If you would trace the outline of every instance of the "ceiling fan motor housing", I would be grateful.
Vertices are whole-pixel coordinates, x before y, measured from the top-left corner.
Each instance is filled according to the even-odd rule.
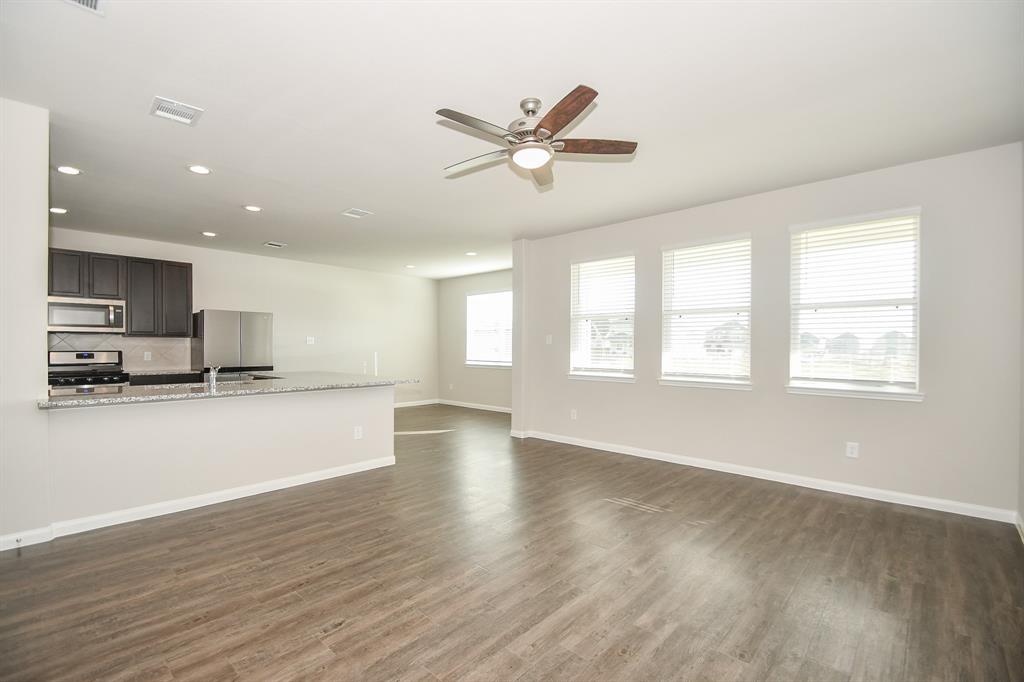
[[[534,130],[541,119],[535,116],[528,116],[512,121],[508,126],[508,130],[517,137],[521,139],[533,136]]]

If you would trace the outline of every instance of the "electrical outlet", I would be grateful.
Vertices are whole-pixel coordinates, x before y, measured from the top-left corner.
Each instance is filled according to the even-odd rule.
[[[316,341],[315,337],[313,336],[307,336],[306,339],[306,344],[309,345],[314,345]]]
[[[546,345],[551,345],[553,341],[553,337],[551,334],[547,334],[549,335],[546,335],[545,340]]]
[[[570,410],[570,419],[573,420],[577,420],[578,416],[578,411],[575,407]]]
[[[152,359],[152,353],[148,351],[143,352],[144,360],[145,361],[151,361]]]
[[[859,442],[846,442],[845,447],[845,453],[846,457],[851,458],[859,458]]]
[[[363,438],[363,426],[355,426],[353,432],[353,437],[355,440],[359,440]]]

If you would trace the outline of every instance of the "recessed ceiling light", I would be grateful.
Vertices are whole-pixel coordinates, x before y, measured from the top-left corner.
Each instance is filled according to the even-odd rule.
[[[57,171],[63,174],[70,175],[78,175],[82,173],[80,169],[70,166],[63,165],[57,167]]]
[[[67,213],[68,211],[67,209],[58,207],[51,207],[49,210],[50,213],[55,214],[62,215]]]
[[[464,254],[467,256],[474,256],[478,255],[477,252],[471,251],[469,251]]]
[[[366,210],[355,208],[350,208],[342,213],[344,216],[357,219],[362,218],[368,216],[375,215],[371,212]]]
[[[413,269],[417,266],[411,264],[407,264],[405,267],[408,269]]]
[[[189,165],[188,170],[194,173],[202,175],[206,175],[211,173],[211,170],[207,167],[200,165]]]
[[[246,205],[242,207],[247,211],[252,212],[258,212],[262,211],[262,208],[258,206],[252,205]]]
[[[203,231],[201,234],[206,237],[216,237],[217,233],[209,231]]]

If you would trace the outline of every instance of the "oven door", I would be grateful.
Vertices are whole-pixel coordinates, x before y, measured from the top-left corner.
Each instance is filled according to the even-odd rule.
[[[125,333],[124,317],[126,304],[122,301],[57,297],[48,297],[48,332],[92,332]]]

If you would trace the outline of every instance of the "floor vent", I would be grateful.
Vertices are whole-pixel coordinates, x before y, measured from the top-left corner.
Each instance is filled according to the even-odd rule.
[[[105,0],[64,0],[67,2],[100,16],[104,16],[103,7]]]
[[[604,501],[647,513],[663,513],[671,510],[651,505],[629,498],[604,498]]]
[[[150,114],[159,117],[190,126],[195,126],[201,116],[204,112],[204,109],[162,97],[155,96],[151,106]]]

